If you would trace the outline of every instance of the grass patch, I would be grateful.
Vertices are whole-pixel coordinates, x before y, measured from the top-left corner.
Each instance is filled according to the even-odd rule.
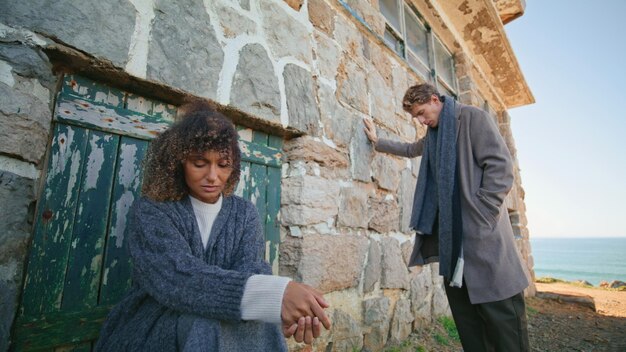
[[[454,321],[451,317],[443,316],[442,316],[437,319],[446,332],[449,338],[453,340],[453,341],[460,342],[460,339],[459,334]]]
[[[528,305],[526,305],[526,311],[528,316],[533,316],[537,314],[538,312],[535,308],[531,307]]]
[[[434,336],[435,341],[439,344],[441,345],[448,346],[449,344],[449,342],[447,338],[441,334],[437,333],[435,333]]]
[[[552,283],[563,282],[567,282],[565,281],[560,279],[549,277],[540,277],[535,279],[535,282],[542,283]]]

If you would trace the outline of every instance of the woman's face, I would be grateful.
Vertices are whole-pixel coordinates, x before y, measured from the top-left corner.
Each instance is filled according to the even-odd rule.
[[[183,163],[185,181],[188,187],[191,196],[206,203],[215,203],[221,195],[232,172],[232,160],[230,156],[213,150],[202,153],[192,153]]]

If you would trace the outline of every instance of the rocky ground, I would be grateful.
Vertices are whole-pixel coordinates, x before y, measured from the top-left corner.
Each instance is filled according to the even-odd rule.
[[[581,286],[561,282],[547,284],[537,283],[538,297],[527,298],[527,310],[531,351],[557,351],[626,351],[626,291],[621,291]],[[440,320],[436,327],[412,335],[410,339],[401,346],[390,347],[386,351],[390,352],[403,351],[418,351],[457,352],[463,350],[453,330],[448,328],[445,320]],[[591,303],[595,306],[595,311],[590,307]]]

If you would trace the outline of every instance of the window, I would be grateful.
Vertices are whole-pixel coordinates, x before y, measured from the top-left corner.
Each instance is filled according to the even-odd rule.
[[[435,59],[435,68],[437,79],[437,86],[441,89],[442,84],[448,90],[456,90],[455,83],[454,85],[455,80],[454,67],[454,61],[452,55],[443,45],[439,39],[435,35],[434,39]]]
[[[385,35],[384,39],[386,44],[391,48],[399,55],[403,57],[404,45],[402,40],[398,36],[390,27],[386,27],[385,31]]]
[[[405,5],[405,12],[407,47],[407,60],[412,67],[421,73],[424,77],[428,77],[430,72],[429,67],[428,33],[427,29],[414,12],[409,7]]]
[[[386,20],[386,25],[384,37],[384,42],[401,57],[405,59],[410,66],[427,81],[434,83],[441,93],[456,96],[457,88],[453,55],[433,33],[428,25],[414,8],[404,1],[398,0],[379,0],[379,8]]]
[[[400,4],[400,0],[380,0],[379,4],[381,12],[387,21],[384,37],[385,43],[399,55],[404,57],[404,44],[402,38],[402,16]]]
[[[402,28],[401,21],[401,15],[400,0],[380,0],[379,3],[381,13],[382,13],[387,20],[389,25],[396,31],[400,33]]]

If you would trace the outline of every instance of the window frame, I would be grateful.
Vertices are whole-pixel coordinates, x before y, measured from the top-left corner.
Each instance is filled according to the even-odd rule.
[[[385,32],[382,39],[384,43],[407,63],[412,70],[426,81],[435,85],[437,89],[445,90],[448,93],[456,97],[458,93],[458,80],[456,76],[455,63],[454,55],[432,30],[429,24],[411,3],[405,0],[396,1],[400,24],[402,28],[397,29],[385,15],[381,8],[379,2],[379,10],[385,20]],[[428,61],[426,64],[421,57],[409,47],[407,33],[407,16],[413,16],[417,23],[425,29]],[[438,71],[436,60],[437,60],[436,45],[435,40],[451,59],[451,65],[450,70],[452,82],[447,82],[442,73],[443,69]],[[395,37],[397,43],[392,43],[387,38],[387,32]]]

